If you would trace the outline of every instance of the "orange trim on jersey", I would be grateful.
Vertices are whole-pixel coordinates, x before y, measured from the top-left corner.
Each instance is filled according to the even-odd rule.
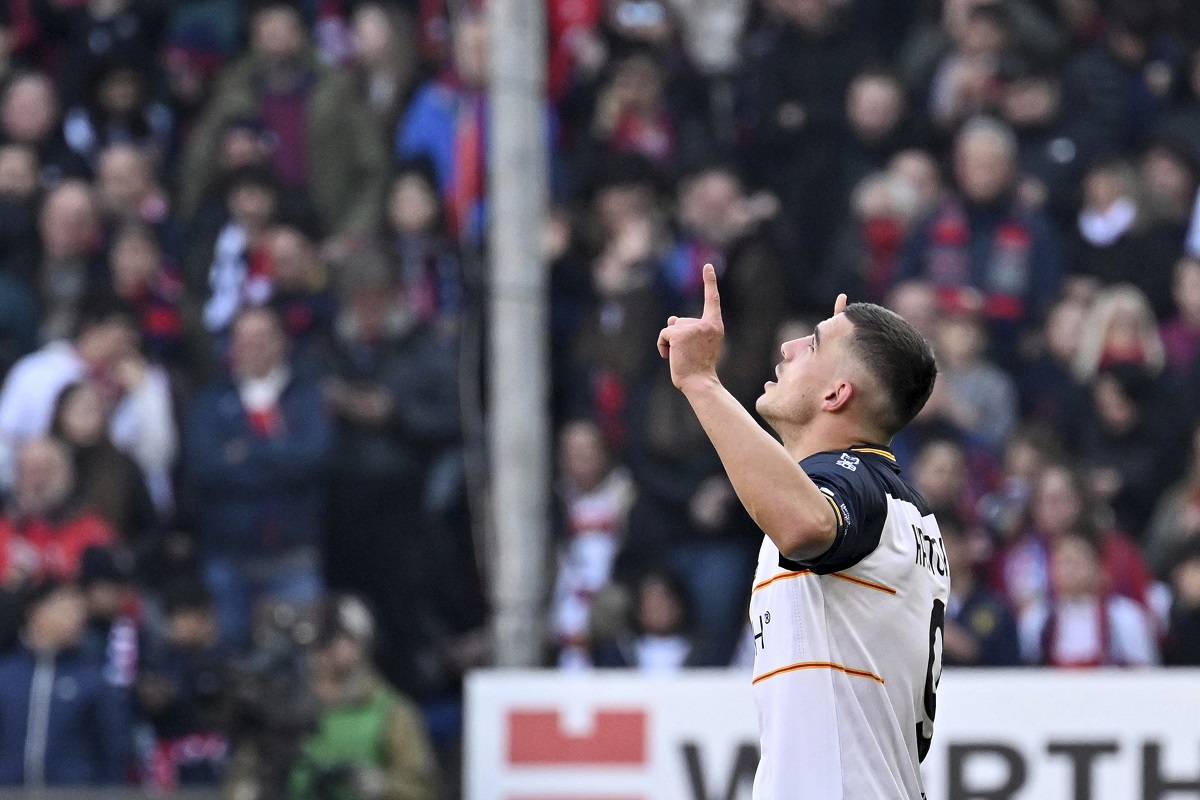
[[[786,572],[776,575],[755,585],[752,591],[757,591],[766,587],[778,581],[798,577],[804,575],[811,574],[811,570],[804,570],[800,571]]]
[[[897,589],[838,572],[828,574],[833,577],[891,595],[897,594]],[[805,575],[812,574],[811,569],[780,573],[755,585],[751,591],[758,591],[778,581],[794,578]]]
[[[839,527],[843,527],[845,523],[844,517],[838,505],[833,497],[823,492],[821,493],[829,503],[835,512]]]
[[[756,685],[760,682],[785,673],[811,669],[827,669],[844,673],[849,676],[869,678],[882,685],[886,683],[883,678],[868,671],[855,669],[831,662],[800,662],[775,669],[756,677],[752,681],[752,685]]]
[[[880,449],[868,447],[853,447],[849,449],[853,452],[865,452],[875,454],[889,459],[894,462],[898,459],[890,452]]]
[[[892,595],[897,594],[897,590],[893,588],[839,572],[829,573],[833,577],[872,589]]]

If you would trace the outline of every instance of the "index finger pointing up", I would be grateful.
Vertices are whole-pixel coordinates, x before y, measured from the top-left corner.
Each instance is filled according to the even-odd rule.
[[[705,291],[702,318],[720,323],[722,319],[719,294],[715,269],[712,264],[706,264],[703,269],[703,278]]]

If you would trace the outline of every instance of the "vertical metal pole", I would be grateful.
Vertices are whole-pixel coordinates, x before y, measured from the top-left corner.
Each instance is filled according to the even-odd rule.
[[[546,25],[544,0],[488,0],[490,62],[489,199],[489,389],[490,499],[496,558],[492,584],[495,647],[499,667],[527,667],[539,664],[542,644],[549,508],[550,466],[547,281],[541,250],[541,231],[548,201],[548,165],[546,117]]]

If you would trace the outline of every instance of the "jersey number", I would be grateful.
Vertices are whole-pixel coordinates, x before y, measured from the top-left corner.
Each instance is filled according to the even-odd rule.
[[[923,720],[918,723],[917,740],[919,760],[923,761],[928,753],[932,739],[932,728],[936,713],[936,694],[942,670],[944,632],[946,607],[942,600],[935,598],[931,615],[929,638],[929,655],[923,702]]]

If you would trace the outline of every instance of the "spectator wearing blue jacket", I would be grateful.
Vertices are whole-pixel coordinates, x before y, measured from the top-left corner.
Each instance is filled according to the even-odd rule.
[[[72,585],[46,581],[32,590],[26,604],[25,620],[18,647],[0,660],[0,787],[91,786],[121,783],[125,777],[131,734],[129,711],[119,692],[104,678],[100,666],[87,659],[80,649],[87,611],[83,593]]]
[[[434,167],[442,197],[448,227],[451,235],[464,242],[480,242],[484,234],[484,215],[488,112],[486,94],[488,76],[486,23],[481,15],[466,15],[455,24],[452,66],[449,71],[419,88],[398,128],[395,142],[397,155],[402,158],[428,157]]]
[[[263,601],[307,605],[316,599],[322,588],[318,549],[322,534],[324,473],[331,444],[331,430],[317,385],[293,375],[288,365],[286,337],[278,316],[267,308],[243,310],[231,327],[231,376],[202,390],[193,402],[185,432],[185,461],[194,509],[194,521],[205,580],[214,597],[223,643],[237,649],[247,644],[252,610]]]
[[[1062,244],[1049,217],[1022,197],[1019,190],[1018,141],[1010,127],[994,118],[978,117],[968,122],[955,138],[953,160],[957,191],[946,192],[933,210],[908,237],[899,266],[899,279],[919,278],[932,284],[943,301],[961,302],[963,297],[978,298],[989,330],[993,360],[1003,367],[1012,368],[1016,363],[1017,336],[1028,324],[1038,322],[1056,299],[1064,265]]]
[[[452,62],[448,70],[418,88],[397,128],[395,139],[395,155],[402,160],[428,159],[434,169],[449,234],[459,242],[471,246],[479,246],[487,234],[486,183],[490,113],[488,98],[488,37],[486,20],[481,13],[461,14],[454,25]],[[546,117],[546,144],[550,161],[552,187],[558,188],[559,177],[554,159],[553,144],[557,129],[557,118],[548,110]]]

